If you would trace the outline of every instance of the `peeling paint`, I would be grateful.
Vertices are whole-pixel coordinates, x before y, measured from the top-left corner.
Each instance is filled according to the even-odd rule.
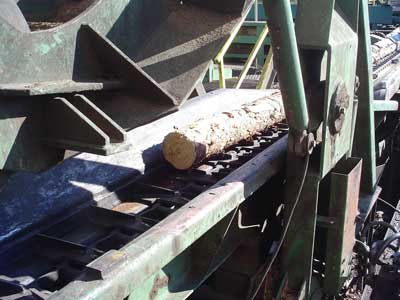
[[[52,36],[54,41],[55,42],[49,43],[42,43],[36,46],[36,47],[35,51],[41,55],[43,55],[42,56],[47,54],[53,49],[57,47],[62,44],[63,44],[64,40],[63,41],[64,34],[61,32],[57,32]]]

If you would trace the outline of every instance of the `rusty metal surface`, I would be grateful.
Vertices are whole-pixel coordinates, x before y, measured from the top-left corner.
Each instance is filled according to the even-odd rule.
[[[141,212],[145,209],[149,207],[148,206],[142,203],[133,201],[134,202],[125,202],[120,204],[113,208],[114,211],[116,211],[128,214],[136,214]]]
[[[191,290],[179,290],[183,280],[193,289],[234,249],[233,245],[239,243],[240,239],[225,232],[230,226],[230,218],[225,218],[237,206],[250,196],[273,175],[280,171],[285,160],[286,138],[280,138],[287,133],[287,126],[282,125],[255,136],[254,143],[246,141],[232,148],[226,155],[206,162],[212,170],[200,171],[205,169],[183,172],[170,170],[165,166],[160,167],[109,194],[95,205],[91,205],[70,216],[64,215],[62,219],[21,244],[15,245],[16,253],[12,248],[2,253],[2,257],[15,257],[15,262],[7,263],[8,259],[0,262],[0,279],[5,279],[4,283],[10,285],[8,278],[15,278],[14,283],[25,289],[25,294],[34,293],[46,294],[54,299],[83,299],[84,295],[73,295],[83,292],[76,284],[82,280],[91,284],[99,280],[108,285],[107,281],[118,276],[126,277],[121,272],[138,266],[142,265],[146,267],[137,271],[131,270],[128,275],[139,279],[118,281],[118,285],[113,284],[109,293],[105,296],[91,289],[87,290],[93,298],[122,299],[131,294],[134,299],[163,299],[174,293],[174,299],[184,299]],[[139,212],[132,213],[121,211],[122,205],[133,206],[132,199],[148,206]],[[181,261],[181,252],[194,243],[196,244],[189,256],[196,255],[199,259]],[[20,280],[28,268],[30,272],[30,279]],[[206,238],[199,238],[213,227]],[[222,238],[228,245],[219,247]],[[124,261],[128,256],[134,258],[132,262]],[[167,263],[174,258],[181,263]],[[122,270],[118,270],[120,262],[125,266]],[[243,229],[238,225],[234,227],[243,233]],[[139,256],[133,252],[141,248]],[[260,166],[254,173],[254,165]],[[187,271],[183,270],[180,264],[184,265]],[[33,249],[30,255],[25,252]],[[143,240],[147,240],[143,246]]]
[[[348,110],[350,101],[346,86],[344,82],[340,82],[337,86],[335,91],[333,95],[332,94],[331,106],[328,117],[329,127],[331,134],[334,135],[340,133],[341,129],[342,129],[345,122],[347,110]]]
[[[329,211],[329,217],[334,219],[333,225],[328,227],[328,235],[327,244],[324,291],[331,295],[336,295],[350,272],[350,267],[355,241],[358,210],[362,163],[362,159],[351,158],[338,164],[331,174],[331,195]]]
[[[146,279],[151,278],[162,268],[186,249],[195,241],[231,212],[241,203],[258,189],[264,183],[283,166],[285,159],[286,138],[271,146],[267,151],[262,153],[204,193],[200,195],[169,217],[137,239],[134,243],[129,244],[119,251],[113,251],[106,254],[100,259],[90,264],[89,267],[100,271],[104,280],[83,280],[76,281],[66,288],[54,294],[50,299],[122,299],[138,288],[142,290],[146,288]],[[159,290],[170,286],[166,278],[154,277],[147,296],[139,299],[167,299],[168,293],[157,294]],[[185,299],[187,295],[176,295],[176,299]],[[258,168],[254,169],[255,164]]]
[[[39,174],[21,174],[13,177],[0,191],[0,211],[2,211],[2,226],[0,226],[0,241],[1,245],[16,239],[19,235],[31,229],[34,224],[40,223],[59,214],[72,207],[98,200],[118,183],[138,175],[162,161],[160,146],[165,136],[176,126],[183,126],[197,119],[214,113],[237,108],[243,104],[254,101],[266,95],[269,91],[243,90],[221,90],[190,101],[179,111],[152,123],[138,128],[128,133],[128,140],[134,146],[131,151],[107,157],[84,153],[71,158],[46,172]],[[37,207],[35,211],[26,210],[26,207]],[[30,149],[36,153],[41,154],[40,149]]]
[[[295,292],[297,297],[308,299],[313,296],[313,266],[315,255],[317,212],[324,195],[320,194],[321,182],[344,156],[348,155],[351,148],[354,91],[355,84],[358,40],[357,35],[359,0],[320,1],[316,0],[299,1],[296,17],[296,39],[294,39],[293,20],[287,1],[264,1],[266,12],[272,21],[270,25],[274,25],[271,30],[274,53],[280,74],[280,79],[285,78],[287,84],[282,87],[282,95],[293,94],[289,108],[285,105],[289,125],[293,133],[289,137],[287,202],[287,234],[284,240],[283,267],[288,279],[287,289]],[[319,142],[317,146],[309,132],[313,134]],[[310,156],[305,156],[309,149],[316,151],[310,151]],[[299,60],[300,55],[301,71]]]

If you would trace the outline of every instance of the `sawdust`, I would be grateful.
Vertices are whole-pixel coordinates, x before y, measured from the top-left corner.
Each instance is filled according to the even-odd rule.
[[[28,24],[30,28],[31,31],[36,31],[49,29],[54,28],[58,26],[63,24],[63,23],[45,22],[28,22]]]
[[[31,30],[32,31],[44,30],[54,28],[63,24],[73,19],[78,16],[86,10],[95,0],[66,0],[59,5],[54,13],[50,17],[46,17],[44,20],[40,20],[30,21],[28,23]]]
[[[95,0],[68,0],[70,1],[66,1],[58,8],[57,12],[52,21],[58,23],[64,23],[69,21],[79,15],[87,9]]]

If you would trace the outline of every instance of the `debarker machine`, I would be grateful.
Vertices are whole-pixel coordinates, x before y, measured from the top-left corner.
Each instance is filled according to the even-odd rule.
[[[102,300],[221,299],[398,299],[400,291],[399,213],[398,202],[399,141],[400,31],[370,33],[367,0],[299,0],[295,27],[289,0],[263,0],[274,61],[286,114],[286,120],[187,171],[175,171],[163,161],[159,144],[169,132],[198,118],[230,110],[268,95],[272,91],[260,89],[221,89],[206,94],[202,86],[202,79],[213,59],[225,51],[255,1],[249,0],[0,0],[0,299]]]

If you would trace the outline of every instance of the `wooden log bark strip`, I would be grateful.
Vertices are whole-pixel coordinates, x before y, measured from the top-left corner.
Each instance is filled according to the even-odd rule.
[[[379,41],[373,44],[371,48],[372,56],[372,60],[375,67],[386,60],[389,57],[397,52],[400,46],[400,41],[399,43],[398,39],[400,35],[400,30],[398,27],[397,29],[393,31],[386,35],[386,37]]]
[[[227,148],[243,140],[251,138],[252,136],[285,119],[284,109],[280,91],[277,90],[267,96],[248,104],[244,105],[239,109],[216,114],[211,117],[204,119],[200,119],[167,135],[164,140],[162,149],[165,160],[175,168],[181,170],[187,170],[199,164],[205,159],[217,154],[221,153]]]

